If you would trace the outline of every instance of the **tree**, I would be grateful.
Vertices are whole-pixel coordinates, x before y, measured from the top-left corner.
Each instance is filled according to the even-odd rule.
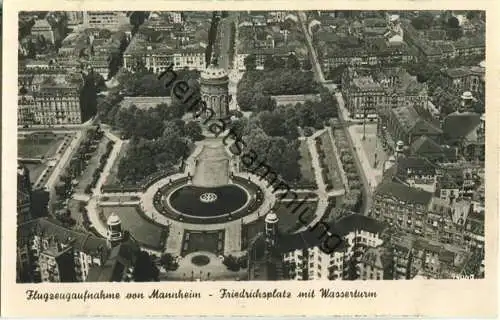
[[[460,23],[457,17],[453,16],[447,20],[447,26],[450,28],[458,28],[460,27]]]
[[[246,59],[242,61],[245,65],[245,69],[249,71],[255,70],[257,67],[257,57],[254,55],[256,54],[250,54],[244,58]]]
[[[281,69],[285,67],[286,62],[283,58],[276,56],[271,55],[267,55],[265,58],[264,63],[264,70],[274,70]]]
[[[294,54],[289,54],[286,61],[286,67],[289,69],[300,69],[300,62],[296,55]]]
[[[139,26],[143,24],[148,15],[148,13],[144,11],[134,11],[130,14],[129,19],[130,23],[133,27],[132,33],[135,34],[139,28]]]
[[[161,265],[167,270],[173,271],[177,269],[178,268],[178,264],[175,260],[174,256],[173,255],[169,253],[166,253],[161,256],[160,261]]]
[[[203,137],[202,129],[199,123],[195,121],[191,121],[186,124],[184,128],[186,136],[190,138],[193,141],[198,141],[203,140],[204,136]]]
[[[256,94],[254,100],[255,98],[255,109],[264,111],[265,110],[271,111],[274,110],[277,104],[276,101],[271,96],[267,95],[260,94]]]
[[[434,16],[431,12],[421,11],[418,16],[412,19],[411,22],[412,25],[415,29],[420,30],[427,29],[431,27],[434,21]]]
[[[446,23],[446,27],[447,37],[452,40],[454,41],[461,37],[463,35],[463,31],[460,25],[459,19],[453,16],[448,19]]]
[[[312,64],[309,58],[305,60],[304,61],[302,67],[303,70],[306,71],[311,71],[312,69]]]
[[[143,282],[158,281],[159,271],[152,259],[150,255],[145,251],[141,250],[137,255],[134,268],[133,277],[136,282]]]

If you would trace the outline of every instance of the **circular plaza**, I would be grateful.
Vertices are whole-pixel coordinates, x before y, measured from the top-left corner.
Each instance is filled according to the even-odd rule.
[[[231,169],[231,159],[221,142],[211,144],[205,144],[193,158],[193,166],[187,170],[187,176],[173,181],[159,187],[154,196],[153,201],[155,209],[161,214],[173,220],[197,224],[208,224],[221,223],[241,218],[257,210],[263,202],[264,194],[258,186],[249,180],[234,175]]]

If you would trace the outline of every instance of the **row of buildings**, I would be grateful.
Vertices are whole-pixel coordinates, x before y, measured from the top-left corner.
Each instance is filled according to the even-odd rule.
[[[267,252],[259,259],[254,252],[254,247],[250,251],[250,280],[259,280],[256,276],[263,272],[268,276],[272,275],[272,279],[311,280],[400,280],[421,278],[448,279],[461,275],[473,256],[466,250],[421,237],[416,238],[398,231],[389,224],[371,217],[355,214],[350,214],[331,223],[328,235],[338,237],[338,243],[329,250],[323,245],[326,235],[320,236],[324,230],[309,231],[293,235],[280,235],[275,229],[280,220],[271,212],[266,218],[265,234],[263,238]]]
[[[207,46],[208,33],[207,32],[210,27],[210,22],[204,16],[200,17],[195,16],[187,18],[174,13],[166,12],[157,13],[153,12],[145,22],[139,29],[123,54],[123,68],[133,71],[138,65],[156,73],[160,73],[172,65],[174,70],[186,69],[195,70],[203,70],[206,66],[206,58],[205,54]]]
[[[305,39],[299,28],[298,21],[293,14],[285,12],[272,12],[265,15],[252,14],[251,16],[240,16],[238,28],[238,42],[236,52],[236,68],[242,72],[246,69],[244,61],[250,55],[256,56],[256,68],[260,70],[264,69],[264,63],[268,57],[278,57],[285,58],[292,54],[294,54],[302,64],[308,57],[308,52],[305,43]],[[288,20],[288,24],[283,23]]]
[[[16,281],[22,283],[53,282],[89,282],[132,281],[134,277],[134,268],[137,262],[141,249],[135,240],[122,228],[120,219],[114,214],[108,218],[108,233],[106,239],[87,233],[66,228],[53,218],[35,216],[33,207],[41,204],[34,199],[30,181],[28,169],[19,163],[17,175],[18,182],[17,213],[17,268]]]
[[[126,24],[120,24],[120,31],[110,31],[104,24],[97,28],[74,28],[72,32],[62,38],[57,45],[48,51],[38,52],[38,44],[31,38],[41,31],[36,28],[38,21],[48,21],[40,18],[35,23],[30,34],[25,39],[21,39],[18,84],[18,124],[23,126],[38,125],[80,124],[91,118],[95,113],[95,96],[98,85],[104,85],[97,80],[101,77],[106,81],[110,74],[116,72],[121,64],[121,54],[131,36],[130,27],[127,20]],[[73,21],[80,15],[76,13],[74,18],[69,11],[66,21]],[[97,22],[92,25],[98,26]]]

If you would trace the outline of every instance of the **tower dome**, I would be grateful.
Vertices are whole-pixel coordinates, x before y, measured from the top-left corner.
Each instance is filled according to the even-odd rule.
[[[202,71],[201,76],[202,81],[205,80],[210,80],[219,79],[223,80],[223,79],[228,77],[227,73],[224,69],[219,67],[212,64]]]
[[[110,226],[120,225],[121,223],[121,221],[119,217],[114,212],[108,217],[107,221],[107,225]]]
[[[266,216],[265,218],[265,222],[269,224],[272,224],[277,223],[279,219],[278,219],[277,215],[273,212],[269,212]]]
[[[114,213],[113,213],[108,217],[107,222],[107,240],[109,247],[113,247],[117,245],[122,242],[123,238],[123,234],[121,226],[121,221],[119,217]]]

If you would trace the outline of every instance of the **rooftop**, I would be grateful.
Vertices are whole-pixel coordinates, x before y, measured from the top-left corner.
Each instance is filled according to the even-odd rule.
[[[445,137],[449,139],[459,139],[465,137],[479,126],[481,122],[481,115],[476,113],[468,112],[458,113],[460,112],[456,112],[450,114],[445,118],[442,126]]]
[[[402,107],[395,108],[391,110],[391,111],[401,126],[406,132],[410,132],[422,134],[435,135],[443,133],[440,129],[433,124],[426,120],[421,117],[418,113],[413,106],[404,106]]]
[[[330,237],[332,249],[335,245],[335,251],[340,251],[344,250],[346,244],[345,241],[341,241],[336,237],[341,237],[342,238],[351,232],[360,231],[365,231],[376,234],[380,234],[385,230],[386,226],[385,224],[369,217],[358,214],[351,214],[329,224],[330,226],[329,231],[335,236]],[[293,234],[281,235],[280,241],[280,250],[283,252],[289,252],[298,249],[311,248],[317,246],[322,246],[326,237],[324,234],[324,228],[319,227],[311,231],[307,230],[301,233]]]
[[[388,196],[404,202],[418,204],[426,206],[431,202],[432,197],[432,193],[428,192],[391,181],[384,181],[377,187],[376,192],[377,195]]]
[[[64,227],[54,220],[47,218],[38,218],[22,224],[18,227],[18,237],[24,239],[36,235],[43,237],[52,237],[59,242],[71,244],[71,246],[77,250],[93,255],[97,255],[101,252],[106,252],[106,240],[95,236],[89,233],[81,233]]]

